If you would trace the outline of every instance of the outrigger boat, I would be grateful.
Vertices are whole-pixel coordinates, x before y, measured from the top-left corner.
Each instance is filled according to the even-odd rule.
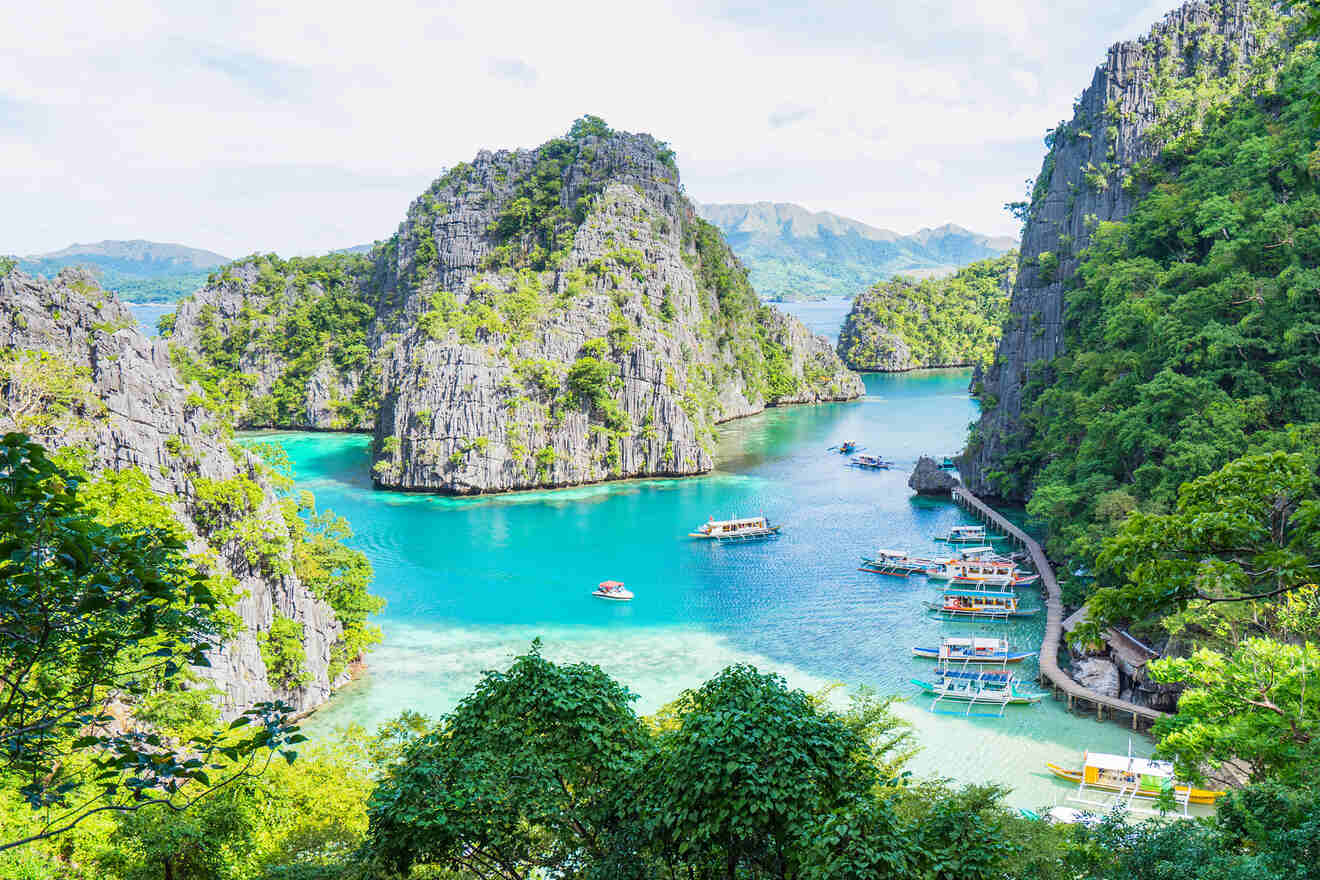
[[[912,647],[912,654],[917,657],[936,660],[942,664],[965,663],[987,664],[988,663],[1003,664],[1020,662],[1035,655],[1036,652],[1014,651],[1006,639],[998,638],[968,637],[945,637],[938,648],[930,647]]]
[[[1077,770],[1063,768],[1048,762],[1046,767],[1056,776],[1078,784],[1077,791],[1068,799],[1082,803],[1107,808],[1118,805],[1149,812],[1149,807],[1136,807],[1135,803],[1139,798],[1145,802],[1171,792],[1175,804],[1186,814],[1187,804],[1213,805],[1224,795],[1224,791],[1198,789],[1175,779],[1173,763],[1112,754],[1085,752],[1083,756],[1083,767]],[[1106,800],[1092,800],[1085,796],[1093,792],[1104,792],[1117,796]]]
[[[838,445],[830,448],[826,451],[836,451],[842,454],[847,455],[851,454],[861,448],[855,441],[844,441]]]
[[[976,559],[950,559],[929,568],[926,573],[930,578],[938,580],[947,580],[954,584],[973,585],[986,585],[1003,587],[1030,585],[1040,579],[1038,574],[1024,574],[1019,572],[1014,563],[1007,561],[990,560],[983,557]]]
[[[757,517],[717,521],[712,518],[688,535],[692,538],[713,539],[718,541],[749,540],[776,537],[780,532],[781,526],[772,524],[763,516]]]
[[[951,527],[947,536],[942,537],[936,536],[934,540],[950,543],[960,543],[983,544],[988,540],[995,540],[998,536],[987,536],[986,527],[982,525],[962,525]]]
[[[849,460],[848,464],[853,467],[877,470],[886,470],[894,467],[894,462],[886,460],[881,456],[863,454],[859,454]]]
[[[862,565],[858,570],[882,574],[904,577],[925,572],[931,564],[931,560],[913,557],[903,551],[887,550],[876,550],[876,557],[870,558],[862,557]]]
[[[991,714],[1002,716],[1006,706],[1038,703],[1044,694],[1023,690],[1015,676],[1005,671],[991,671],[962,669],[952,670],[938,670],[931,681],[916,679],[910,681],[937,698],[931,704],[931,711],[939,711],[938,706],[943,701],[962,702],[967,704],[966,710],[960,714],[970,715],[976,705],[999,706],[999,711]]]
[[[945,615],[956,616],[1000,619],[1031,616],[1037,613],[1037,609],[1020,609],[1018,597],[1012,590],[984,590],[951,587],[942,591],[939,602],[924,602],[927,608]]]
[[[597,589],[591,594],[598,598],[619,601],[628,601],[633,599],[634,595],[631,591],[627,590],[622,582],[614,581],[604,581],[599,584]]]

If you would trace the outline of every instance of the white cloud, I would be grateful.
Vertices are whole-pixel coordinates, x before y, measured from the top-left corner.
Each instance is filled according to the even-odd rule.
[[[143,237],[180,241],[236,255],[257,250],[313,252],[388,236],[425,182],[482,148],[531,147],[561,132],[581,113],[598,113],[619,129],[649,131],[675,145],[689,192],[699,200],[791,200],[902,231],[953,221],[987,232],[1014,232],[1016,225],[1000,208],[1040,166],[1042,132],[1064,115],[1103,57],[1109,35],[1149,12],[1145,0],[1122,0],[1098,9],[1082,0],[915,0],[885,5],[863,0],[792,0],[716,5],[690,0],[671,5],[571,0],[558,4],[459,2],[421,7],[398,0],[371,3],[243,0],[224,6],[127,0],[113,4],[55,0],[27,9],[24,29],[0,29],[0,187],[9,202],[0,217],[0,253],[55,249],[76,239]]]

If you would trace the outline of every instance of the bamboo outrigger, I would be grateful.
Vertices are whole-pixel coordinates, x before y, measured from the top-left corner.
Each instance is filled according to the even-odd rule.
[[[868,558],[863,556],[860,571],[864,571],[901,577],[908,577],[913,574],[925,573],[933,561],[921,558],[913,557],[903,551],[889,550],[876,550],[876,557]]]
[[[987,714],[1002,716],[1007,705],[1022,705],[1038,703],[1044,694],[1022,690],[1016,677],[1005,671],[990,671],[963,668],[937,670],[933,681],[910,680],[926,692],[936,696],[930,707],[932,711],[940,711],[939,704],[943,701],[966,703],[966,709],[960,715]],[[974,713],[973,709],[978,705],[998,706],[998,711],[993,713]]]

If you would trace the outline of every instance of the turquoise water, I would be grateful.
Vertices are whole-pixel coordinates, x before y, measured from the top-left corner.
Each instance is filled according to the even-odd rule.
[[[1006,634],[1016,643],[1037,647],[1044,618],[1004,626],[941,622],[924,612],[921,602],[937,592],[924,578],[892,578],[856,571],[860,555],[881,547],[934,553],[933,537],[968,519],[953,503],[916,498],[905,486],[916,456],[953,454],[977,408],[967,394],[967,370],[866,376],[867,397],[852,403],[778,409],[722,426],[716,474],[683,480],[630,481],[576,489],[466,500],[373,491],[367,475],[367,438],[353,435],[280,434],[294,463],[299,487],[315,491],[319,505],[347,517],[376,570],[375,591],[390,603],[380,618],[386,640],[370,657],[370,670],[309,721],[312,732],[353,721],[373,726],[407,708],[439,716],[471,689],[483,670],[503,666],[540,636],[551,659],[595,662],[639,695],[638,710],[647,713],[735,661],[781,672],[794,684],[814,690],[836,681],[911,697],[899,711],[916,725],[923,748],[914,769],[967,781],[997,781],[1013,787],[1012,803],[1034,807],[1056,803],[1069,789],[1043,773],[1044,760],[1074,764],[1083,749],[1126,752],[1129,737],[1121,727],[1070,716],[1051,699],[1033,707],[1010,707],[1003,719],[933,714],[908,680],[931,666],[910,656],[912,645],[936,645],[942,633]],[[784,526],[784,536],[773,542],[725,546],[684,537],[707,517],[762,513]],[[853,469],[826,448],[846,438],[898,461],[898,470],[872,473]],[[605,578],[625,581],[638,597],[626,605],[593,599],[589,592]],[[1025,590],[1026,604],[1040,607],[1039,594]],[[1036,673],[1034,662],[1019,671],[1029,681]]]

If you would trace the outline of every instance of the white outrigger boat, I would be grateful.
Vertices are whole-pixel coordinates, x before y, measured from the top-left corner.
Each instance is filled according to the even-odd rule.
[[[938,648],[913,646],[912,651],[913,655],[922,658],[937,660],[941,665],[962,664],[998,664],[1017,663],[1035,655],[1037,652],[1015,651],[1006,639],[1000,638],[970,637],[945,637]]]
[[[927,572],[934,560],[913,557],[904,551],[888,550],[877,550],[874,558],[862,557],[862,565],[858,570],[901,577],[908,577],[913,574],[922,574]]]
[[[953,558],[940,562],[928,569],[926,573],[930,578],[938,580],[947,580],[954,584],[971,585],[985,585],[1001,587],[1031,585],[1039,579],[1038,573],[1027,574],[1020,572],[1011,560],[990,559],[984,556],[971,559]]]
[[[943,537],[936,536],[934,540],[955,544],[983,544],[988,540],[996,540],[999,536],[988,536],[985,525],[961,525],[951,527],[949,533]]]
[[[718,521],[712,518],[689,534],[689,538],[711,539],[720,541],[747,540],[776,537],[780,534],[781,526],[772,524],[764,516]]]
[[[938,602],[924,602],[927,608],[946,616],[1000,619],[1031,616],[1037,613],[1037,609],[1020,609],[1018,595],[1010,589],[997,590],[950,587],[942,591]]]
[[[1025,705],[1039,703],[1044,694],[1023,690],[1015,676],[1005,671],[987,671],[979,669],[937,669],[932,681],[912,679],[912,683],[921,687],[926,693],[936,695],[930,707],[931,711],[940,712],[939,706],[942,701],[966,703],[966,710],[955,714],[988,714],[1002,716],[1007,705]],[[979,705],[997,706],[999,711],[991,713],[974,713],[973,709]]]
[[[848,463],[852,467],[875,470],[886,470],[894,467],[894,462],[877,455],[857,454],[850,459]]]
[[[627,590],[622,582],[614,581],[604,581],[599,584],[597,589],[591,594],[595,597],[615,601],[628,601],[633,599],[634,595],[631,591]]]
[[[1226,792],[1198,789],[1175,779],[1173,763],[1134,757],[1085,751],[1081,770],[1066,769],[1052,763],[1045,765],[1055,776],[1078,783],[1078,788],[1067,800],[1107,810],[1117,806],[1140,812],[1156,812],[1145,804],[1163,796],[1170,797],[1176,810],[1187,816],[1188,803],[1213,806]]]

